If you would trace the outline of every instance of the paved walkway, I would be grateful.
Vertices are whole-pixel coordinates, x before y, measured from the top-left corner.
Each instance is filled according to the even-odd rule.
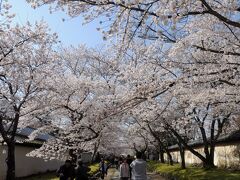
[[[114,168],[110,168],[108,171],[108,175],[107,176],[104,180],[106,179],[107,180],[119,180],[119,171],[118,170]]]
[[[110,168],[108,171],[108,175],[107,176],[104,180],[119,180],[119,171],[114,168]],[[157,174],[153,173],[148,173],[148,180],[165,180],[164,178]]]

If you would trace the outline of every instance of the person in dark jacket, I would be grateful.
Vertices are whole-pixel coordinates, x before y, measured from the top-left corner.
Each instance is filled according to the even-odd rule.
[[[76,176],[76,180],[88,180],[88,173],[90,170],[90,168],[84,165],[82,161],[80,159],[78,162],[78,166],[75,171]]]
[[[100,164],[99,162],[99,167],[101,179],[105,179],[103,178],[108,175],[107,174],[108,167],[106,163],[102,157]]]
[[[130,165],[132,162],[133,161],[130,155],[127,155],[127,164],[129,165],[130,177],[131,180],[131,173],[132,169],[131,169]]]
[[[60,179],[61,180],[74,180],[75,172],[74,167],[72,165],[70,160],[66,160],[64,165],[63,165],[58,169],[57,174],[57,175]]]

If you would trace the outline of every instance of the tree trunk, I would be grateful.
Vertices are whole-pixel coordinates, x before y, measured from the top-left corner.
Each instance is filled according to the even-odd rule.
[[[169,150],[166,148],[166,152],[168,157],[168,160],[170,165],[173,165],[173,161],[172,156]]]
[[[151,124],[147,124],[151,133],[153,137],[157,140],[159,148],[160,159],[161,163],[165,163],[164,156],[164,145],[161,141],[160,137],[153,131],[150,125]]]
[[[178,144],[177,142],[179,149],[179,151],[181,159],[181,168],[184,169],[186,168],[185,161],[185,151],[184,147],[180,141],[178,139]]]
[[[202,136],[204,148],[204,150],[206,161],[209,161],[210,156],[209,149],[209,144],[205,130],[203,126],[199,126],[200,131]]]
[[[94,148],[94,149],[91,161],[92,163],[95,162],[96,158],[96,156],[98,149],[100,143],[99,142],[95,143]]]
[[[185,152],[184,149],[181,153],[180,151],[181,159],[181,167],[182,169],[186,169],[185,158]]]
[[[185,150],[182,144],[179,144],[180,155],[181,159],[181,168],[184,169],[186,168],[185,159]]]
[[[207,160],[203,162],[203,167],[206,169],[210,169],[215,167],[214,163],[211,159],[210,157],[208,160],[207,158]]]
[[[219,135],[222,130],[222,128],[220,125],[218,128],[218,133],[216,137],[215,136],[214,134],[215,130],[215,126],[216,120],[214,120],[216,119],[212,120],[211,127],[211,131],[209,147],[210,150],[208,150],[209,154],[208,152],[208,157],[206,154],[206,162],[203,164],[204,168],[211,168],[215,167],[214,163],[214,159],[215,145],[215,139],[217,139]]]
[[[173,128],[169,128],[171,131],[175,136],[178,140],[178,141],[182,143],[183,146],[187,149],[193,154],[200,159],[203,163],[206,162],[206,158],[198,152],[193,148],[186,143],[188,142],[184,142],[186,141],[181,137],[182,136],[178,134]]]
[[[165,163],[164,156],[164,152],[161,147],[159,152],[160,156],[160,161],[161,163]]]
[[[210,148],[210,152],[208,160],[207,158],[207,163],[203,166],[206,168],[214,168],[215,167],[214,162],[214,157],[215,147],[215,143],[213,142],[211,142]]]
[[[96,151],[94,151],[91,158],[91,163],[94,163],[95,161]]]
[[[7,175],[6,180],[14,180],[15,178],[15,142],[12,142],[7,144],[8,150],[8,156],[6,160],[7,164]]]
[[[165,163],[164,154],[164,145],[161,141],[159,137],[155,136],[156,140],[157,138],[159,150],[160,160],[161,163]]]

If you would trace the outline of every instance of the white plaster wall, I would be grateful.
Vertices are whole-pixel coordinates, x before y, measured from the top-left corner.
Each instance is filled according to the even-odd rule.
[[[6,175],[6,165],[5,160],[6,158],[6,152],[7,154],[5,146],[0,145],[0,180],[4,180]],[[5,154],[3,154],[4,152]]]
[[[28,157],[25,155],[35,149],[31,147],[17,146],[16,147],[15,151],[16,171],[16,177],[21,177],[28,176],[34,174],[41,173],[45,172],[49,170],[55,170],[59,168],[59,167],[63,162],[55,160],[47,161],[43,161],[45,160],[38,158]],[[0,180],[4,180],[6,176],[6,165],[5,161],[7,153],[6,148],[6,147],[0,145]],[[5,151],[5,154],[3,154],[3,151]]]
[[[232,167],[238,169],[240,169],[240,144],[234,144],[236,145],[221,146],[217,146],[216,149],[214,158],[214,162],[217,166],[226,168],[227,167]]]
[[[237,169],[240,169],[240,144],[233,144],[231,145],[219,145],[215,147],[214,162],[215,165],[219,167],[227,168],[229,167]],[[186,150],[185,153],[185,160],[186,164],[200,164],[201,162],[201,160],[190,152],[191,151]],[[174,151],[172,152],[171,153],[172,157],[175,162],[181,162],[181,159],[179,151]],[[204,153],[203,148],[196,148],[195,150],[202,154],[204,157]],[[167,156],[165,152],[164,156],[165,160],[167,160]]]

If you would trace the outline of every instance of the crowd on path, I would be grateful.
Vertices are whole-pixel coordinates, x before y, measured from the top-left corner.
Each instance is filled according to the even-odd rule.
[[[130,155],[117,157],[111,159],[110,162],[105,161],[102,157],[99,164],[99,168],[100,178],[103,180],[107,177],[109,167],[110,167],[114,166],[119,172],[119,179],[122,180],[147,180],[147,171],[146,173],[147,164],[145,160],[143,158],[143,154],[139,152],[137,152],[135,158],[131,157]],[[57,176],[58,176],[60,180],[89,180],[88,173],[90,170],[90,168],[80,160],[78,162],[76,167],[72,164],[70,160],[66,160],[64,165],[61,166],[57,172]]]
[[[60,180],[88,180],[88,173],[90,170],[90,168],[88,166],[84,165],[82,161],[80,160],[79,159],[77,167],[74,167],[74,166],[70,160],[66,160],[64,165],[61,166],[57,171],[57,176],[58,176]]]

